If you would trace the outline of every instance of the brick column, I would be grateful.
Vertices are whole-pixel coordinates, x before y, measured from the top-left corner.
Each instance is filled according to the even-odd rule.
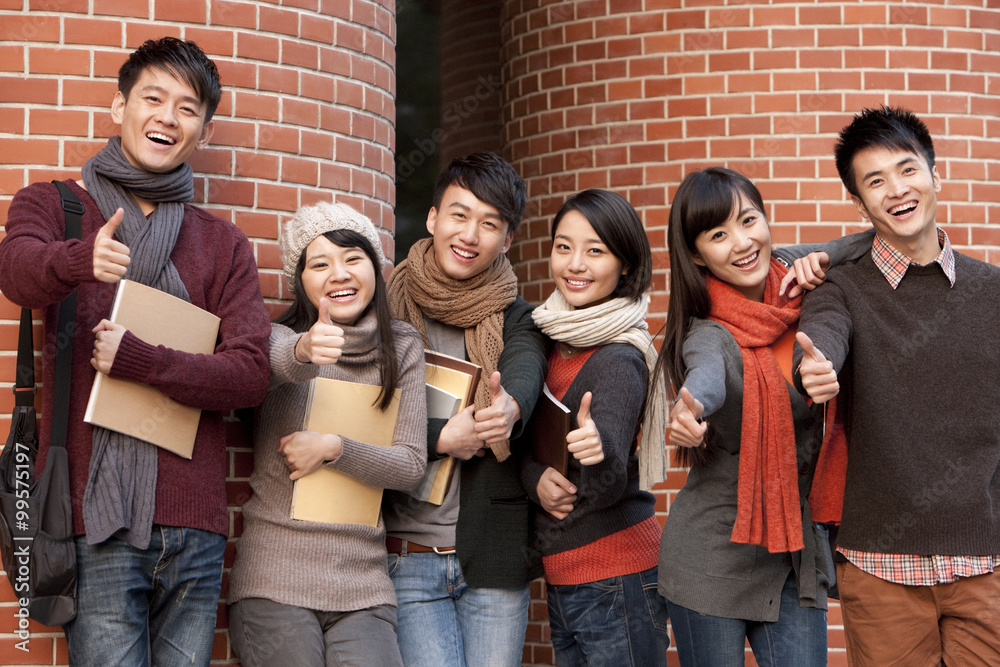
[[[386,230],[383,239],[387,256],[393,257],[393,164],[395,101],[395,4],[386,0],[267,2],[216,0],[205,2],[105,0],[0,0],[0,214],[5,219],[11,197],[22,187],[37,181],[79,176],[80,168],[116,131],[109,114],[119,66],[143,40],[169,35],[196,41],[218,65],[224,87],[211,146],[193,156],[197,204],[238,225],[254,243],[263,293],[274,314],[283,308],[279,300],[287,296],[276,242],[279,224],[300,206],[322,200],[340,200],[360,209]],[[66,664],[65,642],[60,631],[31,624],[30,653],[17,651],[11,623],[0,624],[0,664]],[[252,465],[248,431],[236,421],[231,425],[229,494],[233,538],[241,532],[240,506],[249,496],[248,480]],[[0,348],[7,351],[0,382],[9,387],[13,379],[19,309],[0,297]],[[219,664],[235,663],[223,624],[217,634],[213,660]],[[14,599],[5,579],[0,585],[0,617],[13,619]],[[0,401],[0,428],[6,434],[12,400]],[[226,560],[232,564],[232,542]]]
[[[502,26],[505,152],[529,183],[529,211],[511,253],[525,298],[538,303],[553,289],[548,270],[549,228],[554,213],[568,196],[589,186],[610,189],[628,198],[640,213],[653,247],[655,267],[649,325],[658,330],[666,313],[668,263],[665,235],[670,199],[686,172],[714,165],[726,165],[752,177],[763,192],[776,244],[824,241],[861,228],[861,222],[838,180],[831,155],[836,134],[861,107],[885,104],[908,106],[926,121],[936,139],[938,166],[944,182],[937,216],[960,251],[1000,265],[1000,109],[1000,11],[949,0],[931,6],[839,2],[797,6],[745,0],[722,5],[671,0],[586,0],[551,3],[505,0]],[[536,589],[525,659],[532,664],[552,664],[540,587]],[[676,469],[656,497],[662,521],[670,498],[683,483],[686,473]],[[831,660],[844,660],[839,608],[831,609]]]

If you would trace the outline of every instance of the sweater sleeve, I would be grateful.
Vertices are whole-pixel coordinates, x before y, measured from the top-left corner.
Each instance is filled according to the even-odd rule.
[[[802,306],[798,330],[807,334],[819,351],[832,362],[835,370],[839,375],[848,356],[853,328],[852,321],[843,289],[837,282],[829,280],[808,295]],[[804,353],[797,341],[794,346],[793,359],[794,377],[796,389],[805,395],[798,369]]]
[[[396,344],[399,355],[399,378],[397,386],[401,390],[400,403],[392,445],[388,447],[374,445],[344,438],[342,453],[337,459],[326,465],[374,486],[405,491],[413,490],[419,483],[426,467],[426,405],[425,370],[422,341],[414,329],[401,335],[397,326]]]
[[[591,370],[585,367],[599,359],[592,357],[584,367],[577,379],[582,381],[578,391],[574,390],[574,399],[571,409],[574,428],[579,428],[576,417],[583,394],[587,391],[592,392],[591,415],[601,437],[604,459],[595,465],[580,466],[579,493],[581,500],[585,499],[589,507],[600,509],[612,506],[620,500],[628,485],[628,468],[645,405],[648,377],[648,370],[643,355],[635,347],[625,344],[611,344],[602,349],[607,356]]]
[[[302,335],[283,325],[272,323],[269,345],[270,371],[269,391],[282,384],[289,383],[307,382],[318,376],[319,366],[315,364],[299,362],[296,358],[294,352],[296,344]]]
[[[65,224],[59,192],[50,183],[35,183],[19,191],[11,201],[6,226],[6,236],[0,244],[0,291],[13,302],[24,307],[39,308],[61,301],[83,282],[96,282],[93,273],[93,251],[98,225],[104,221],[88,207],[86,211],[82,239],[65,240]]]
[[[146,343],[128,331],[122,338],[111,369],[111,376],[148,384],[182,404],[206,410],[227,410],[255,406],[263,400],[268,386],[268,343],[270,325],[260,290],[256,264],[249,241],[236,229],[239,236],[233,244],[227,273],[213,311],[220,318],[219,339],[213,354],[193,354]],[[218,265],[214,269],[225,270],[226,264]],[[202,221],[186,221],[185,224],[197,224]]]
[[[701,402],[704,407],[704,418],[708,417],[723,406],[726,398],[725,337],[728,333],[717,323],[694,318],[685,340],[682,353],[686,369],[686,375],[683,387],[688,389],[695,398]]]
[[[512,431],[512,439],[518,438],[530,417],[537,399],[541,393],[547,368],[546,347],[546,338],[536,327],[531,316],[533,307],[522,299],[518,297],[505,313],[504,324],[504,349],[498,362],[498,369],[501,374],[501,385],[519,405],[521,418]]]
[[[871,250],[875,234],[874,229],[845,236],[825,243],[805,244],[776,249],[773,254],[789,267],[797,259],[804,257],[813,252],[826,252],[830,258],[830,266],[836,266],[852,260],[858,259]]]

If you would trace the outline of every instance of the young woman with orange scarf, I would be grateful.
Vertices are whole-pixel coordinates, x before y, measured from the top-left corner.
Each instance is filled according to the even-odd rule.
[[[809,492],[838,488],[837,474],[823,478],[830,486],[813,483],[824,435],[822,406],[814,407],[791,386],[791,359],[801,292],[821,284],[826,266],[862,255],[866,233],[824,245],[773,250],[762,197],[749,179],[726,168],[712,168],[687,175],[672,203],[668,230],[671,274],[668,320],[660,361],[678,395],[670,414],[670,443],[680,446],[680,460],[691,468],[685,485],[672,503],[661,541],[658,587],[666,599],[682,666],[743,664],[747,638],[760,666],[827,664],[826,594],[834,576],[827,531],[811,515]],[[823,457],[834,471],[843,459],[827,446]]]

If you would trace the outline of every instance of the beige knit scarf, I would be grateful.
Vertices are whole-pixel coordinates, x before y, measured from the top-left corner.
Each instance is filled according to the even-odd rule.
[[[574,309],[557,289],[543,305],[533,311],[534,322],[542,332],[552,339],[582,348],[613,343],[625,343],[633,345],[644,355],[654,391],[647,401],[641,432],[639,449],[640,469],[640,487],[645,491],[665,479],[666,465],[666,392],[662,377],[654,373],[657,355],[645,319],[648,309],[648,296],[635,300],[616,298],[594,306]]]
[[[388,283],[389,306],[393,317],[408,322],[418,329],[423,337],[425,345],[429,345],[422,315],[465,330],[465,343],[469,360],[483,368],[482,377],[476,392],[475,405],[477,410],[490,407],[489,378],[498,367],[499,358],[504,346],[503,335],[504,313],[517,296],[517,279],[507,258],[502,253],[484,272],[465,280],[454,280],[445,275],[437,264],[431,238],[425,238],[413,245],[406,260],[400,263],[393,272]],[[508,440],[489,445],[498,461],[503,461],[511,454]]]

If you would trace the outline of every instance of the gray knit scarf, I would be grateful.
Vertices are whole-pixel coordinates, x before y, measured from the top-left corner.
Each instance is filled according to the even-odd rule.
[[[119,207],[124,209],[124,218],[115,235],[130,249],[130,263],[124,278],[145,284],[188,301],[190,297],[170,257],[180,231],[184,213],[184,203],[193,199],[193,172],[187,162],[168,174],[153,173],[131,166],[122,150],[120,136],[109,139],[107,146],[84,165],[83,177],[88,193],[96,202],[103,217],[108,220]],[[83,504],[83,512],[88,544],[98,544],[115,536],[142,550],[149,546],[154,513],[157,472],[157,447],[145,441],[95,426],[93,430],[92,453]],[[157,203],[157,207],[148,219],[143,213],[133,196]]]

